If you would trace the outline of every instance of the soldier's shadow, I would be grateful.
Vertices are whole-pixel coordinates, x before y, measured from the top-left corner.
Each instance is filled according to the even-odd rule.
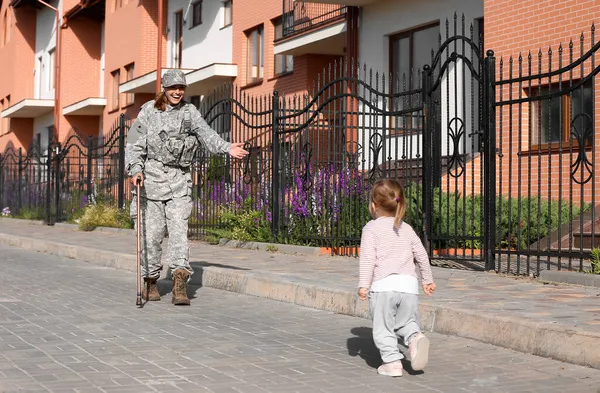
[[[353,357],[360,356],[370,367],[375,368],[379,367],[382,363],[379,351],[373,342],[372,333],[372,328],[368,327],[357,327],[351,329],[352,336],[347,341],[348,354]],[[402,363],[405,372],[411,375],[416,375],[423,374],[423,371],[414,371],[411,366],[409,361],[403,358]]]
[[[188,283],[187,288],[187,294],[190,299],[196,298],[197,291],[203,287],[204,268],[213,267],[235,270],[250,270],[252,269],[242,268],[234,266],[215,263],[210,263],[206,261],[192,261],[190,265],[194,271],[194,273]],[[172,292],[173,285],[171,273],[170,269],[168,269],[165,277],[157,282],[158,289],[161,297],[166,295]]]

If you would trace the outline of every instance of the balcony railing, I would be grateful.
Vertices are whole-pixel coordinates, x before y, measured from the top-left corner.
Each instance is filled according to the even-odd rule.
[[[346,13],[346,6],[335,4],[309,3],[299,0],[283,0],[282,38],[287,38],[291,36],[317,28],[332,21],[345,18]]]

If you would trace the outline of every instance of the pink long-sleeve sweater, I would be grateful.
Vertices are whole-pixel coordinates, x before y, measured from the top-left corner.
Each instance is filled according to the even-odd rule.
[[[359,287],[368,288],[375,282],[393,274],[411,275],[417,278],[415,263],[419,268],[423,284],[433,283],[433,277],[427,252],[418,236],[409,224],[402,222],[399,229],[394,228],[394,217],[380,217],[367,223],[363,229],[360,250],[360,266]]]

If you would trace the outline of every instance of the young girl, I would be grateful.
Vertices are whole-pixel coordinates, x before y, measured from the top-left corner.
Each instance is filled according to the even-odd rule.
[[[381,354],[383,364],[377,369],[380,375],[397,377],[402,376],[403,369],[401,361],[404,357],[398,348],[398,336],[402,339],[405,346],[409,348],[411,365],[414,370],[422,370],[428,362],[429,340],[421,333],[418,323],[418,301],[419,285],[415,262],[419,268],[424,292],[430,296],[434,293],[435,287],[427,253],[419,238],[410,225],[402,220],[406,209],[403,189],[397,180],[378,180],[372,189],[369,210],[373,219],[363,227],[360,249],[360,274],[358,296],[365,301],[369,295],[370,312],[373,320],[373,339]]]

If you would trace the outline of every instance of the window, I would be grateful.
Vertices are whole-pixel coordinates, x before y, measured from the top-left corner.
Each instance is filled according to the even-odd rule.
[[[232,2],[233,1],[229,0],[223,2],[223,13],[224,17],[223,22],[223,27],[231,26],[232,22]]]
[[[49,59],[48,64],[48,73],[49,75],[48,79],[49,83],[48,86],[48,90],[51,90],[55,88],[55,79],[54,81],[55,73],[55,49],[53,49],[48,52]]]
[[[437,47],[439,32],[439,22],[425,27],[398,34],[390,37],[390,68],[394,78],[402,78],[403,75],[415,77],[416,70],[422,70],[423,66],[431,63],[431,50]]]
[[[178,11],[174,13],[175,21],[175,26],[174,49],[174,57],[173,68],[182,68],[183,37],[183,11]]]
[[[275,75],[278,75],[293,72],[293,55],[275,55]],[[275,33],[275,40],[283,38],[283,24],[281,18],[274,23]]]
[[[404,83],[406,83],[406,89],[415,88],[418,80],[416,73],[426,65],[431,63],[431,50],[437,47],[439,32],[439,21],[431,24],[391,36],[389,40],[390,46],[390,69],[392,74],[391,83],[391,89],[393,93],[400,93],[396,91],[399,87],[404,91]],[[416,131],[422,129],[421,125],[422,119],[415,111],[415,116],[403,116],[394,120],[397,126],[408,131]],[[419,100],[418,94],[401,98],[390,103],[391,109],[397,111],[418,106],[415,100]]]
[[[247,33],[247,52],[248,56],[247,65],[247,83],[253,83],[262,80],[264,72],[264,31],[263,26],[261,26]]]
[[[111,73],[112,78],[111,105],[111,110],[118,110],[119,108],[119,96],[120,74],[120,70],[116,70],[112,72]]]
[[[191,28],[195,27],[201,24],[202,24],[202,0],[199,0],[192,4],[192,24]]]
[[[130,81],[135,78],[134,77],[134,63],[125,66],[126,77],[126,81]],[[134,93],[126,93],[125,96],[125,104],[126,106],[131,105],[134,103],[134,99],[135,99]]]
[[[579,147],[576,134],[583,135],[587,130],[593,130],[593,101],[594,97],[591,79],[580,87],[569,93],[556,97],[539,101],[534,101],[531,106],[532,138],[532,147],[546,149],[559,149],[561,141],[564,148],[569,149],[569,140],[573,139],[573,147]],[[560,91],[565,91],[569,89],[570,82],[563,82],[561,87],[558,83],[536,89],[535,95],[545,95]],[[586,145],[591,145],[593,141],[593,131],[586,139]]]

